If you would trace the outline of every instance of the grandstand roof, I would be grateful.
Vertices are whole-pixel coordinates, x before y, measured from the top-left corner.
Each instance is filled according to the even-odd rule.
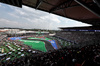
[[[22,4],[33,8],[45,11],[51,13],[59,15],[64,17],[69,18],[80,21],[91,24],[96,25],[100,25],[100,15],[97,14],[97,12],[89,11],[91,10],[87,9],[83,6],[76,2],[77,1],[79,0],[33,0],[35,1],[31,0],[22,0]],[[85,3],[89,5],[93,4],[94,6],[94,4],[93,0],[82,0],[84,1],[80,0],[81,1],[83,2],[81,3]],[[100,12],[100,8],[97,8],[97,6],[95,6],[95,11],[96,9],[99,13]],[[93,7],[92,5],[91,7]]]
[[[90,27],[86,26],[88,27],[63,27],[59,29],[83,29],[86,30],[84,29],[89,30],[100,30],[100,27],[96,26],[88,26]]]
[[[96,0],[35,0],[33,1],[33,0],[22,0],[22,5],[25,5],[32,8],[39,9],[39,10],[46,11],[46,12],[53,13],[53,14],[56,14],[68,18],[76,20],[81,21],[85,23],[92,24],[92,25],[96,25],[97,26],[97,25],[100,25],[100,9],[96,3],[98,2]],[[21,7],[21,5],[19,3],[17,5],[18,7]],[[11,3],[9,2],[10,4],[14,4],[15,6],[16,4],[14,4],[13,2]],[[11,0],[7,0],[7,3],[8,3],[8,1],[11,1]],[[17,0],[17,1],[21,2],[20,0]],[[12,0],[12,1],[15,1],[15,0]],[[3,0],[1,0],[2,2]],[[6,2],[6,0],[4,2]],[[95,1],[95,2],[94,1]],[[19,4],[19,5],[18,5]]]

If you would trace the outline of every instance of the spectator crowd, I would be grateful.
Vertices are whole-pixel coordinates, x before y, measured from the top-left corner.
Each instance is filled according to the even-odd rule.
[[[69,47],[71,48],[65,47],[60,49],[49,51],[45,53],[41,52],[43,53],[32,52],[34,51],[25,51],[29,53],[29,55],[22,56],[21,58],[15,58],[15,60],[11,61],[1,62],[0,63],[1,66],[100,66],[100,43],[92,43],[90,46],[90,44],[83,47]],[[95,40],[96,36],[97,35],[91,34],[92,35],[86,34],[78,34],[74,33],[72,34],[68,34],[64,35],[66,34],[62,35],[58,34],[57,36],[59,36],[65,39],[68,39],[72,41],[79,42],[77,43],[93,40]],[[99,36],[98,37],[99,39]]]
[[[79,49],[80,48],[65,48],[67,47],[60,49],[56,50],[47,52],[48,53],[34,54],[35,55],[31,54],[28,56],[22,57],[19,59],[17,59],[13,61],[6,64],[7,63],[3,63],[2,62],[3,66],[7,65],[10,66],[8,65],[15,66],[100,66],[100,45],[89,45],[91,46],[86,46]]]

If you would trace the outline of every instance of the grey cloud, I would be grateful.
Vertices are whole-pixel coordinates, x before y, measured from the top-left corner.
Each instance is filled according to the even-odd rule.
[[[64,27],[69,26],[73,26],[74,22],[75,21],[71,21],[70,23],[70,20],[66,18],[66,19],[62,17],[57,16],[52,14],[37,10],[35,10],[35,9],[24,6],[23,7],[22,9],[20,8],[13,7],[9,6],[13,11],[14,12],[9,12],[8,15],[9,16],[13,19],[12,20],[6,19],[2,18],[4,19],[0,19],[0,26],[5,26],[16,27],[27,28],[31,28],[46,29],[58,29],[58,27],[59,27],[62,26],[60,27],[66,26]],[[80,23],[75,24],[78,25],[80,25]],[[17,20],[14,20],[15,19]]]

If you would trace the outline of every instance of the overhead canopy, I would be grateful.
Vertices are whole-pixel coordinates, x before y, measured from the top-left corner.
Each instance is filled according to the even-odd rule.
[[[92,9],[93,11],[93,8],[89,9],[86,8],[81,4],[77,2],[78,0],[33,0],[35,1],[31,0],[22,0],[22,4],[33,8],[45,11],[51,13],[59,15],[64,17],[69,18],[80,21],[90,24],[95,25],[100,25],[100,18],[98,14],[100,11],[99,12],[100,8],[99,10],[97,6],[93,1],[94,0],[80,0],[78,1],[82,1],[82,3],[84,3],[89,6],[92,7],[94,6],[95,8],[95,10],[99,11],[97,13],[90,10]]]
[[[19,7],[22,7],[22,0],[0,0],[1,3],[5,3],[8,4]]]
[[[88,26],[90,27],[86,26],[88,27],[65,27],[59,28],[63,30],[66,29],[76,29],[77,31],[77,29],[90,30],[100,30],[100,27],[98,26]]]
[[[55,14],[68,18],[84,22],[85,23],[91,24],[96,26],[100,25],[100,1],[98,0],[21,0],[23,1],[16,0],[23,3],[21,4],[24,5],[37,9],[51,13]],[[1,1],[7,2],[9,5],[10,2],[12,2],[11,5],[12,3],[14,6],[14,3],[12,1],[14,0],[7,0],[3,1],[5,0],[0,0]],[[20,6],[21,8],[21,5],[18,5],[18,8]],[[9,3],[8,2],[9,1]]]

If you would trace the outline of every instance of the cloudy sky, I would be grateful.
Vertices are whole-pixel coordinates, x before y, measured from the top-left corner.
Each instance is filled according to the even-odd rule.
[[[16,7],[0,3],[0,27],[15,27],[20,28],[35,29],[33,28],[38,29],[48,29],[52,30],[50,29],[55,30],[60,28],[58,27],[72,27],[76,26],[74,27],[79,26],[89,26],[91,25],[79,22],[72,20],[62,17],[49,13],[38,10],[31,8],[30,8],[26,6],[24,6],[21,8]]]

